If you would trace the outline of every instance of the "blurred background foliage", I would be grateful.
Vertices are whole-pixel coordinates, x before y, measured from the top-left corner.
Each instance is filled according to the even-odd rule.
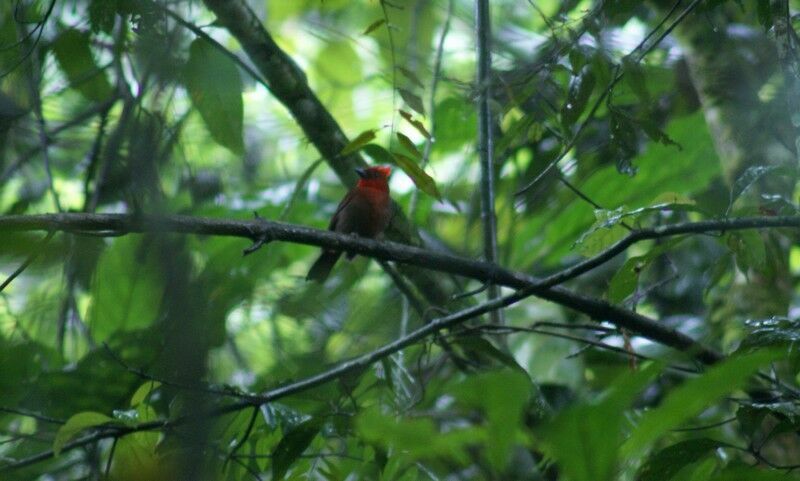
[[[452,345],[429,339],[353,375],[255,408],[196,418],[247,394],[296,381],[393,340],[440,314],[478,302],[477,282],[437,275],[452,301],[416,310],[391,278],[368,258],[339,263],[326,285],[307,284],[303,279],[318,250],[290,243],[272,243],[244,258],[242,239],[172,235],[108,236],[3,234],[0,264],[4,279],[31,255],[36,259],[0,296],[0,478],[25,480],[294,479],[754,480],[793,479],[800,459],[798,370],[800,250],[795,229],[739,231],[644,242],[567,285],[570,289],[641,312],[733,357],[704,372],[684,354],[532,297],[506,310],[503,331],[475,319],[469,328],[442,334]],[[499,258],[504,266],[536,275],[550,274],[601,251],[635,228],[720,217],[798,215],[797,178],[800,114],[797,1],[492,1],[493,49],[491,104],[494,118]],[[181,214],[235,219],[266,218],[324,228],[346,189],[288,112],[257,77],[240,45],[201,1],[16,0],[0,4],[0,210],[4,215],[69,212]],[[352,141],[375,162],[395,161],[391,193],[428,248],[475,258],[482,254],[476,111],[474,5],[470,0],[236,0],[252,8],[266,29],[306,76],[309,85]],[[193,422],[138,431],[144,423],[183,417]],[[97,434],[103,439],[70,449],[68,443]],[[17,466],[21,460],[52,450],[58,454]]]

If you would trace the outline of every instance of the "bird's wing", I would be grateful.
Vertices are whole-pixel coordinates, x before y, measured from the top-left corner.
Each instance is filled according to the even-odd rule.
[[[336,231],[336,226],[338,222],[341,211],[351,202],[354,196],[353,192],[351,189],[340,202],[337,208],[330,221],[328,230]]]

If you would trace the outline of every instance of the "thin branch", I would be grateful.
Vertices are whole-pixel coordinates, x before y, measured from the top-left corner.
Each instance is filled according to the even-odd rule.
[[[29,70],[29,84],[32,101],[44,163],[44,167],[49,190],[53,199],[54,205],[59,212],[63,211],[59,196],[55,188],[49,151],[49,139],[47,135],[47,129],[42,106],[42,100],[41,91],[43,78],[41,74],[42,66],[40,65],[39,44],[38,39],[31,47],[31,67]],[[53,0],[49,8],[45,18],[40,26],[43,31],[44,24],[51,13],[56,0]],[[20,24],[19,29],[21,38],[25,38],[28,36],[24,28]],[[38,35],[41,36],[41,30]]]
[[[732,417],[715,423],[698,426],[686,428],[679,428],[673,429],[670,431],[677,432],[688,432],[704,430],[711,429],[730,423],[737,420],[737,417]]]
[[[428,164],[435,137],[433,137],[435,129],[435,106],[436,108],[435,98],[440,78],[445,41],[450,29],[454,0],[448,0],[446,16],[438,42],[435,57],[428,104],[429,120],[429,125],[431,137],[426,138],[422,161],[420,163],[423,168]],[[418,194],[416,189],[413,194],[415,199]],[[414,209],[409,209],[412,213]]]
[[[65,423],[65,421],[61,419],[55,418],[40,414],[35,412],[20,408],[15,408],[3,406],[0,406],[0,412],[3,412],[11,414],[15,414],[36,419],[37,420],[53,424],[59,424],[61,425]]]
[[[194,385],[176,382],[166,379],[154,376],[142,370],[129,365],[116,353],[110,347],[107,343],[103,343],[104,348],[109,357],[127,371],[139,377],[148,381],[157,382],[163,385],[183,390],[236,398],[241,399],[252,399],[253,395],[237,392],[230,389],[218,389],[202,384],[198,384]]]
[[[0,80],[13,72],[33,54],[37,47],[44,31],[44,27],[52,13],[54,7],[56,3],[56,0],[52,0],[41,22],[37,22],[37,27],[30,32],[31,36],[38,29],[37,35],[32,47],[23,55],[10,67],[5,71],[0,74]],[[21,43],[26,41],[31,37],[25,37],[19,42]]]
[[[608,344],[600,341],[579,336],[546,330],[538,328],[534,325],[527,327],[499,325],[495,324],[486,324],[473,327],[463,332],[483,332],[491,334],[510,334],[527,333],[538,334],[573,341],[584,344],[587,347],[593,347],[615,353],[627,357],[633,357],[642,361],[649,360],[653,360],[653,358],[619,347]],[[698,374],[698,370],[676,365],[671,365],[668,367],[676,371],[694,374]],[[570,354],[567,358],[571,358],[581,353],[583,349],[574,354]]]
[[[258,416],[260,412],[259,406],[254,406],[253,411],[250,418],[247,426],[244,433],[231,450],[227,455],[225,459],[225,464],[231,459],[235,460],[235,456],[237,452],[243,445],[247,440],[251,434]]]
[[[493,132],[494,122],[489,102],[492,90],[491,85],[491,18],[489,0],[476,0],[475,9],[475,31],[477,42],[477,65],[476,80],[478,88],[478,146],[481,170],[481,217],[483,229],[483,248],[485,261],[492,263],[497,263],[497,226],[495,208],[495,190],[494,145]],[[498,298],[500,289],[493,283],[488,284],[488,296],[490,300]],[[503,323],[502,310],[491,312],[492,323]]]
[[[115,454],[118,438],[114,438],[109,455],[109,456],[106,463],[105,470],[104,474],[106,479],[108,479],[110,472],[111,465]]]

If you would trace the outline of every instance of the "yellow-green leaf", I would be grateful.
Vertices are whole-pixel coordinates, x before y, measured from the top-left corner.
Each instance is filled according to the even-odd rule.
[[[397,67],[400,72],[409,80],[413,83],[421,88],[424,88],[424,86],[417,76],[411,71],[403,67]]]
[[[375,139],[376,135],[376,129],[371,129],[363,132],[359,134],[356,138],[351,141],[344,147],[340,153],[340,155],[347,155],[357,151],[374,139]]]
[[[69,418],[65,424],[58,429],[53,444],[54,455],[58,455],[66,443],[76,435],[85,429],[105,424],[111,422],[116,422],[113,418],[98,412],[87,411],[78,413]]]
[[[384,24],[386,22],[385,19],[380,19],[371,23],[362,33],[362,35],[368,35]]]
[[[422,159],[422,155],[411,140],[410,138],[400,132],[397,132],[396,135],[401,144],[407,151],[413,155],[416,160]]]
[[[372,158],[376,163],[381,164],[398,164],[393,154],[384,148],[376,144],[369,144],[363,147],[363,152]]]
[[[142,403],[152,391],[154,391],[160,387],[161,383],[157,381],[147,381],[139,387],[131,398],[130,406],[134,407]]]
[[[431,140],[431,135],[420,121],[413,119],[412,114],[401,109],[402,110],[398,110],[399,114],[409,123],[421,134],[427,139]]]
[[[441,195],[437,188],[435,180],[431,177],[421,168],[417,162],[410,158],[401,154],[393,153],[395,159],[397,164],[412,180],[419,189],[425,193],[441,201]]]
[[[401,96],[406,104],[415,111],[421,115],[425,116],[425,110],[421,98],[413,93],[407,90],[398,87],[398,92]]]

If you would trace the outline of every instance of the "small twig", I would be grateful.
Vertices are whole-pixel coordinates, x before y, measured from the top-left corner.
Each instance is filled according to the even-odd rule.
[[[42,253],[41,248],[45,246],[52,238],[55,234],[56,230],[51,230],[37,246],[35,251],[29,255],[27,259],[0,285],[0,292],[2,292],[10,283],[30,266]]]
[[[15,414],[36,419],[45,422],[53,424],[63,424],[66,422],[64,420],[47,416],[24,409],[20,408],[13,408],[4,406],[0,406],[0,412],[5,412],[11,414]]]
[[[243,445],[247,440],[251,434],[255,424],[255,422],[260,412],[260,406],[254,406],[253,411],[243,436],[239,439],[230,452],[227,456],[223,464],[223,470],[226,463],[234,457],[237,452]]]
[[[175,382],[154,376],[142,370],[129,365],[118,355],[112,350],[108,344],[104,342],[103,346],[107,354],[116,362],[127,371],[141,378],[149,381],[158,382],[164,385],[183,390],[199,392],[248,400],[256,399],[256,396],[238,392],[228,389],[216,389],[209,386],[200,384],[194,385],[189,385]]]
[[[688,432],[704,430],[711,429],[724,425],[737,420],[735,416],[722,421],[710,424],[695,427],[687,428],[679,428],[673,429],[670,431],[677,432]]]
[[[474,289],[464,292],[455,294],[451,296],[451,301],[456,301],[471,297],[472,297],[487,290],[489,285],[485,283],[480,286]]]
[[[107,460],[104,473],[105,479],[109,479],[110,470],[111,466],[118,440],[119,439],[115,437],[113,440],[108,459]]]
[[[246,256],[258,250],[265,245],[272,241],[272,237],[270,235],[268,230],[263,230],[262,232],[254,236],[253,244],[243,250],[243,256]],[[263,220],[258,213],[254,211],[253,213],[256,220]]]

